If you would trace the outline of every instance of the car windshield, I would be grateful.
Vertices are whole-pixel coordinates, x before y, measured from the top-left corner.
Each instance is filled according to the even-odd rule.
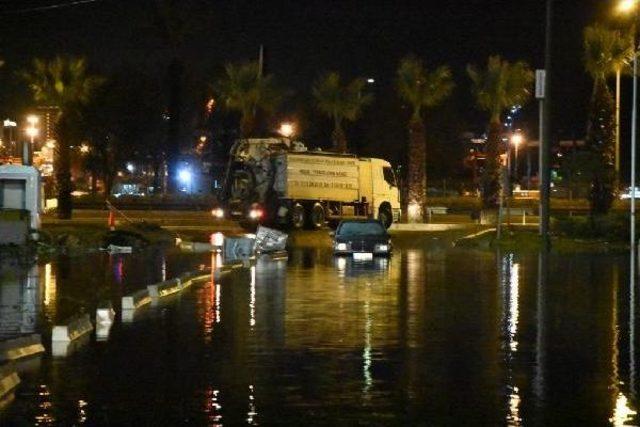
[[[340,227],[337,234],[342,235],[383,235],[387,233],[380,223],[376,222],[344,222]]]

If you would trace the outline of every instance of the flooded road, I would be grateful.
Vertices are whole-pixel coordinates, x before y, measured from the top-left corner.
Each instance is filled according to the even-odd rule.
[[[0,424],[15,425],[148,425],[328,424],[425,425],[638,425],[637,376],[634,340],[637,308],[630,305],[628,257],[621,255],[542,256],[437,248],[399,248],[391,258],[362,263],[335,257],[325,248],[294,249],[288,261],[260,262],[248,272],[237,274],[229,280],[194,287],[155,306],[142,309],[132,322],[116,322],[106,342],[91,341],[67,358],[52,358],[50,353],[22,368],[20,385],[13,400],[0,409]],[[0,337],[41,331],[48,348],[51,325],[84,308],[90,313],[101,298],[119,302],[122,295],[145,285],[212,262],[212,256],[153,253],[66,259],[30,267],[4,262],[0,268]]]

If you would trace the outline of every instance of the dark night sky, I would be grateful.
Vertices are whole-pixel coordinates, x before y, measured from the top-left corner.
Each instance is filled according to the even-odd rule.
[[[542,67],[544,39],[544,0],[354,1],[212,1],[182,0],[192,31],[186,36],[185,49],[191,73],[203,82],[215,80],[214,75],[227,60],[255,59],[260,43],[266,46],[268,71],[275,74],[278,80],[300,96],[308,94],[311,83],[320,71],[337,69],[347,76],[371,76],[377,78],[376,108],[397,105],[392,91],[394,71],[400,58],[410,52],[420,56],[428,65],[450,64],[457,82],[456,107],[458,114],[466,119],[471,127],[481,127],[482,117],[474,109],[465,69],[466,63],[483,63],[490,54],[500,54],[509,59],[525,59],[535,68]],[[161,76],[166,68],[168,51],[154,28],[153,0],[103,0],[71,7],[22,13],[11,13],[19,9],[68,2],[72,0],[0,0],[0,53],[7,61],[1,72],[0,111],[9,115],[19,94],[13,73],[33,57],[67,53],[87,55],[97,71],[107,72],[128,63]],[[607,19],[605,12],[613,4],[613,0],[556,0],[556,35],[555,56],[557,68],[555,127],[560,134],[583,133],[590,82],[583,72],[581,61],[581,38],[583,27],[597,19]],[[525,112],[525,117],[535,117],[536,108],[533,102]]]

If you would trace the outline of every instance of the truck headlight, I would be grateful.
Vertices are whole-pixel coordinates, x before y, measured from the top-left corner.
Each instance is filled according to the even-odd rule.
[[[389,250],[389,245],[387,244],[376,244],[374,250],[376,252],[388,252]]]
[[[348,250],[348,244],[346,243],[338,243],[335,245],[335,249],[338,251],[344,251]]]
[[[213,217],[219,219],[223,219],[224,217],[224,210],[221,208],[216,208],[211,211]]]

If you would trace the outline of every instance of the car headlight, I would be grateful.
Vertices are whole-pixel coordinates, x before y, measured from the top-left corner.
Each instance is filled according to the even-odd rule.
[[[263,215],[263,210],[258,208],[252,208],[249,212],[249,218],[253,220],[256,220],[262,217]]]
[[[338,243],[335,245],[335,249],[339,251],[344,251],[348,250],[348,244],[346,243]]]
[[[374,249],[376,253],[377,252],[388,252],[389,250],[389,245],[387,244],[376,244]]]

